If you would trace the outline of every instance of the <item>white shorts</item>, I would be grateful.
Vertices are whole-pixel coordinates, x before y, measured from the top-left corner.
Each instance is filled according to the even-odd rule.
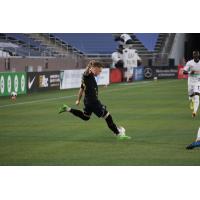
[[[188,86],[188,95],[190,96],[195,93],[200,93],[200,82],[195,82],[197,83],[189,83]]]

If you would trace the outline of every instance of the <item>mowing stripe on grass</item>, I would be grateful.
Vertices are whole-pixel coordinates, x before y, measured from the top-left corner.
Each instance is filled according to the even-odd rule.
[[[62,99],[68,99],[76,96],[78,95],[72,95],[68,96],[58,97],[53,98],[43,99],[36,100],[24,102],[12,104],[8,104],[0,106],[0,109],[3,108],[15,106],[20,105],[30,104],[34,103],[38,103],[48,101],[52,101]],[[118,91],[126,89],[128,89],[127,86],[132,86],[136,87],[139,86],[139,87],[144,84],[150,86],[150,84],[154,83],[156,82],[150,81],[142,81],[144,82],[130,83],[118,84],[121,86],[125,86],[127,87],[122,87],[115,89],[110,89],[109,91],[109,89],[105,91],[103,91],[103,93],[106,92],[111,92]],[[159,82],[159,84],[164,83],[176,81],[178,80],[169,80],[171,81],[167,81]]]

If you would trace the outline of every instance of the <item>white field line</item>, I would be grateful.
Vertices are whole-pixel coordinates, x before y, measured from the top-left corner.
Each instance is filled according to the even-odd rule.
[[[15,106],[20,105],[31,104],[38,103],[42,102],[51,101],[62,99],[67,99],[72,98],[78,95],[71,95],[69,96],[58,97],[52,98],[42,99],[30,101],[23,102],[11,104],[8,104],[0,106],[0,109],[3,108]],[[153,81],[142,81],[144,82],[130,83],[118,84],[121,86],[126,86],[126,87],[113,89],[110,90],[106,89],[106,90],[101,92],[104,92],[102,93],[106,92],[121,91],[119,90],[127,89],[127,87],[128,86],[132,86],[136,87],[139,86],[139,87],[144,84],[147,84],[147,86],[150,86],[151,83],[156,83]],[[169,80],[171,81],[167,81],[159,82],[159,84],[163,83],[166,84],[168,82],[172,82],[176,80]]]
[[[21,105],[30,104],[43,102],[48,101],[52,101],[60,99],[66,99],[71,98],[76,96],[78,95],[73,95],[69,96],[66,96],[53,98],[43,99],[30,101],[17,103],[12,104],[8,104],[0,106],[0,108],[2,108],[14,106]]]

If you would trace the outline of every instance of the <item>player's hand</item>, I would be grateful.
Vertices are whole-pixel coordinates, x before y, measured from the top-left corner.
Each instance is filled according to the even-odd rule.
[[[74,103],[78,106],[80,103],[80,101],[78,100]]]
[[[189,73],[191,74],[195,74],[199,75],[200,74],[200,70],[195,70],[194,72],[194,70]]]
[[[188,75],[188,71],[183,70],[183,74],[185,75]]]

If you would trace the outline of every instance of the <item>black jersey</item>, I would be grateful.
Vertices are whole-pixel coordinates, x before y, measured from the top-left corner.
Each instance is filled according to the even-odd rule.
[[[97,83],[93,74],[92,73],[88,74],[84,73],[82,77],[82,79],[81,88],[84,89],[85,95],[85,101],[89,102],[98,100],[98,88]]]

